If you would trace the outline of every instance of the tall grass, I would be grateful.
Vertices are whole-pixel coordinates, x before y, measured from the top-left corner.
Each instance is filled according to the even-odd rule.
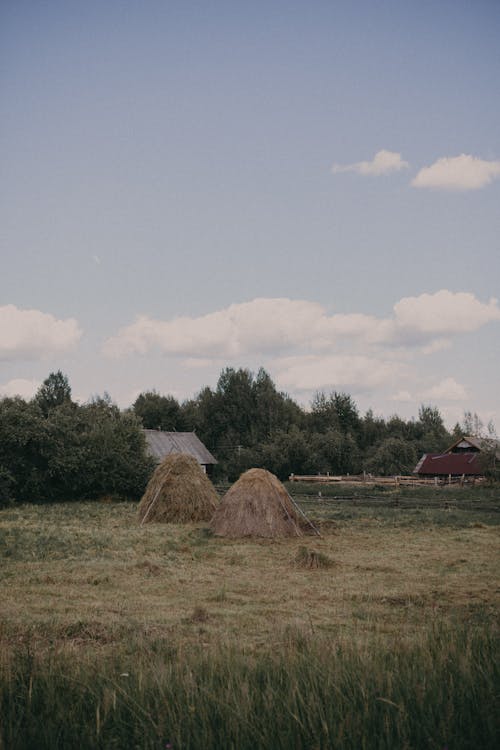
[[[4,662],[0,676],[0,746],[3,750],[115,748],[122,750],[130,748],[189,750],[260,750],[372,749],[487,750],[497,746],[494,700],[500,689],[494,632],[436,627],[411,644],[399,640],[389,649],[385,643],[365,642],[361,645],[342,641],[320,641],[292,629],[284,632],[280,651],[254,654],[222,647],[185,649],[171,647],[166,641],[144,643],[102,659],[95,654],[77,659],[62,651],[35,656],[29,644],[17,648],[13,656]]]

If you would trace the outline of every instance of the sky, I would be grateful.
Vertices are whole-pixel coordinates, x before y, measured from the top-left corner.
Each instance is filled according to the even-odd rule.
[[[214,387],[223,367],[266,368],[277,386],[306,407],[317,390],[350,392],[362,413],[370,407],[378,415],[417,416],[420,403],[437,406],[450,427],[469,410],[500,428],[500,90],[500,3],[496,0],[341,0],[298,2],[198,2],[170,0],[77,1],[3,0],[0,6],[0,395],[31,397],[50,372],[63,370],[80,402],[106,392],[124,409],[145,389],[189,399],[207,385]]]

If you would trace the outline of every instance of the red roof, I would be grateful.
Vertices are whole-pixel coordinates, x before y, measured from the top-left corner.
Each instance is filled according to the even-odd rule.
[[[459,476],[464,475],[482,475],[484,471],[481,465],[480,456],[479,452],[471,453],[462,453],[430,454],[424,454],[414,470],[414,473],[421,475],[454,475]]]

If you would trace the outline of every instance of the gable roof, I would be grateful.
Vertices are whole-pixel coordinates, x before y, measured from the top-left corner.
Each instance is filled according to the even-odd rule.
[[[500,459],[500,442],[494,438],[485,438],[473,436],[468,436],[462,435],[444,452],[448,454],[452,452],[457,447],[462,447],[461,444],[463,443],[467,444],[477,451],[497,449],[496,454],[498,459]]]
[[[157,430],[145,429],[144,431],[146,439],[148,453],[159,461],[163,460],[166,456],[175,453],[181,453],[190,455],[195,458],[200,465],[212,465],[217,464],[217,461],[197,436],[194,432],[165,432]]]
[[[447,476],[451,474],[455,476],[470,475],[478,476],[484,474],[484,469],[481,463],[481,458],[478,452],[473,453],[471,452],[467,453],[424,454],[413,471],[413,473],[424,475],[439,476]]]

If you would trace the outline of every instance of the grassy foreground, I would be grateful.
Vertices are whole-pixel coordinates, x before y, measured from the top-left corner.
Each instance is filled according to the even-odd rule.
[[[173,650],[167,643],[155,644],[115,658],[104,658],[48,654],[39,660],[28,648],[20,652],[3,675],[0,690],[3,747],[13,750],[24,748],[212,748],[256,749],[375,748],[495,748],[495,689],[499,688],[492,637],[482,630],[472,635],[438,628],[414,645],[398,643],[391,649],[375,640],[360,648],[347,644],[304,639],[291,632],[281,651],[250,656],[241,650]]]
[[[0,748],[212,748],[308,748],[424,748],[496,748],[495,702],[500,692],[498,669],[498,502],[494,495],[476,495],[464,507],[420,499],[416,506],[339,502],[304,499],[304,506],[322,526],[322,537],[275,541],[216,540],[200,525],[149,525],[139,528],[133,505],[88,503],[22,507],[0,511],[0,564],[2,572],[2,606],[0,610]],[[303,567],[304,547],[325,563],[316,569]]]

